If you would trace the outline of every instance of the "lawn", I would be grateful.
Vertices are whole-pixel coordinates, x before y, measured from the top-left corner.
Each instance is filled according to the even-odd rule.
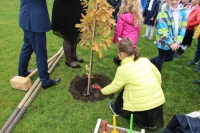
[[[107,98],[101,101],[88,102],[84,102],[74,99],[69,91],[70,82],[77,76],[81,76],[87,73],[85,65],[89,64],[89,53],[90,49],[82,48],[79,44],[77,50],[79,56],[85,60],[85,63],[81,64],[82,68],[80,69],[74,69],[70,68],[64,64],[65,60],[64,54],[54,70],[51,74],[51,78],[54,79],[59,77],[63,80],[58,85],[47,90],[41,89],[20,120],[12,131],[14,133],[93,133],[98,118],[107,120],[109,124],[112,124],[112,113],[109,108],[109,103],[113,100]],[[19,0],[1,0],[0,3],[0,77],[0,125],[1,128],[26,94],[26,92],[24,91],[13,89],[10,84],[10,79],[17,75],[18,64],[18,60],[23,38],[22,31],[18,24]],[[197,73],[192,70],[197,66],[190,66],[185,63],[193,59],[197,42],[198,41],[194,40],[192,46],[188,48],[181,59],[174,59],[174,61],[164,64],[162,72],[162,87],[167,101],[163,104],[165,127],[174,114],[186,114],[200,109],[199,106],[199,101],[200,95],[198,91],[200,87],[192,83],[194,79],[200,79]],[[111,47],[103,52],[104,58],[100,60],[95,52],[94,57],[93,72],[103,74],[107,76],[111,81],[114,77],[117,66],[113,63],[112,58],[117,55],[115,45],[112,44]],[[157,50],[151,39],[151,41],[146,38],[142,38],[140,36],[138,45],[141,51],[141,56],[149,58],[153,57],[157,55]],[[55,54],[62,46],[62,39],[56,36],[51,31],[47,33],[47,49],[49,58]],[[117,126],[129,128],[129,123],[124,119],[120,117],[117,117]],[[29,69],[36,68],[35,55],[33,55],[30,61]],[[50,17],[51,15],[53,0],[48,0],[48,5]],[[33,83],[37,79],[38,75],[36,73],[31,79]],[[133,129],[139,131],[140,128],[134,124]],[[143,24],[141,35],[145,33],[145,28]],[[158,129],[152,133],[157,133],[163,129]],[[147,133],[151,131],[146,131]]]

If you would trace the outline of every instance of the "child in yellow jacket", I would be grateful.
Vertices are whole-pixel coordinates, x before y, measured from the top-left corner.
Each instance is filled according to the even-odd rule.
[[[164,94],[161,85],[162,80],[161,79],[161,75],[157,68],[151,63],[149,59],[140,56],[140,52],[138,47],[133,43],[131,39],[127,38],[124,38],[116,44],[119,58],[122,61],[120,66],[117,69],[114,80],[113,79],[112,83],[103,88],[102,88],[97,84],[93,85],[92,87],[100,90],[102,94],[107,95],[114,93],[121,90],[118,95],[116,99],[110,103],[110,108],[115,115],[119,115],[122,117],[129,119],[131,114],[134,114],[134,122],[142,128],[145,128],[150,130],[154,130],[158,127],[163,127],[163,114],[162,105],[164,104],[165,100]]]

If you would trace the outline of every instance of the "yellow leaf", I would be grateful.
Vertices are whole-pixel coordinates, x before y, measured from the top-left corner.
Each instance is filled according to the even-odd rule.
[[[100,0],[96,0],[96,4],[100,3]]]
[[[89,71],[89,69],[88,65],[85,65],[85,69]]]
[[[76,24],[75,27],[77,28],[81,28],[81,24]]]
[[[102,37],[107,37],[110,33],[111,31],[108,30],[106,31],[102,34],[104,36]]]
[[[107,47],[104,43],[103,46],[104,50],[108,49],[107,48]]]
[[[89,14],[91,17],[94,16],[94,12],[89,12]]]
[[[85,45],[85,46],[89,47],[90,46],[90,42],[86,42]]]
[[[103,14],[102,16],[102,21],[105,22],[106,20],[106,18]]]
[[[98,53],[99,57],[100,58],[104,57],[103,56],[101,49]]]

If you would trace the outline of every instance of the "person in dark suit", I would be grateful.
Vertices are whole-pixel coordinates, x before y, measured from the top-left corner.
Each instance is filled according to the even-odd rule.
[[[18,75],[26,77],[29,73],[28,71],[28,67],[29,61],[33,52],[35,53],[36,57],[36,62],[38,70],[38,74],[40,79],[42,82],[42,86],[45,90],[46,89],[50,87],[59,83],[61,79],[59,78],[52,80],[50,79],[48,71],[47,57],[46,42],[46,32],[50,30],[51,29],[49,16],[48,13],[47,7],[46,0],[21,0],[20,5],[19,20],[19,24],[20,26],[23,30],[24,36],[24,40],[23,38],[24,43],[21,49],[20,57],[19,58],[19,62]]]

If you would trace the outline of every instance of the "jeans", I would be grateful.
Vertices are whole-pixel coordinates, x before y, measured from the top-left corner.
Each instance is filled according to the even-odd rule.
[[[174,58],[174,51],[171,50],[173,49],[167,50],[165,50],[158,48],[158,56],[154,58],[150,59],[150,60],[157,68],[161,73],[162,66],[164,62],[168,62],[173,60]]]
[[[195,55],[194,58],[194,62],[199,62],[200,58],[200,38],[199,36],[198,43],[196,49]],[[200,66],[200,65],[199,64],[199,66]]]

